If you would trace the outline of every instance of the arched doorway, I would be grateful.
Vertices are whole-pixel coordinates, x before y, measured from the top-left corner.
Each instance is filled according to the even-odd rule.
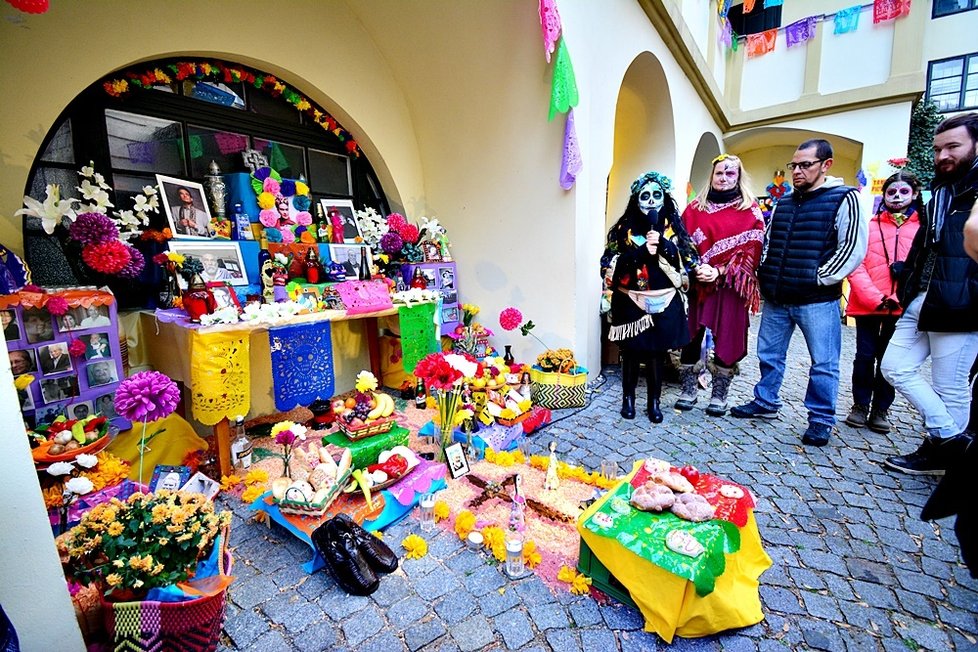
[[[689,179],[693,192],[697,192],[708,183],[712,170],[712,162],[723,150],[714,133],[707,132],[702,135],[697,145],[691,166]]]

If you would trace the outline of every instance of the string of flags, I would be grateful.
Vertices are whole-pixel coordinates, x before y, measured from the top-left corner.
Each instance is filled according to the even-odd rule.
[[[562,34],[562,25],[555,0],[539,0],[539,14],[546,61],[553,64],[553,71],[549,115],[548,120],[552,121],[557,113],[566,113],[563,148],[559,177],[559,183],[563,189],[568,190],[572,188],[583,165],[576,133],[573,109],[579,102],[579,95],[570,55]]]

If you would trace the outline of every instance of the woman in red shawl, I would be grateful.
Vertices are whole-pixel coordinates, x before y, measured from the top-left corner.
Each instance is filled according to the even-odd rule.
[[[681,394],[675,405],[678,410],[690,410],[697,401],[699,362],[705,329],[710,328],[715,342],[712,396],[706,412],[714,416],[722,416],[727,410],[727,397],[735,366],[746,354],[750,312],[757,313],[760,300],[756,272],[760,259],[764,235],[764,222],[755,197],[751,194],[741,160],[735,156],[724,154],[714,159],[710,183],[684,211],[682,218],[688,232],[700,255],[701,263],[695,270],[695,300],[691,302],[688,322],[692,342],[682,349],[680,373]]]

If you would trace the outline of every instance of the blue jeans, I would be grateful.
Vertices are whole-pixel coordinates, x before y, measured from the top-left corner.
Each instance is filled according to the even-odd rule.
[[[765,300],[758,336],[757,348],[761,377],[754,389],[755,401],[765,409],[777,410],[782,406],[779,395],[784,375],[787,350],[796,325],[800,328],[807,344],[811,360],[808,385],[804,403],[809,413],[809,423],[832,426],[836,423],[835,415],[839,381],[839,363],[841,351],[841,317],[839,301],[832,301],[802,305],[779,305]]]
[[[856,327],[856,349],[853,362],[852,379],[852,390],[854,404],[870,407],[875,411],[886,412],[894,401],[896,391],[884,378],[879,366],[895,328],[898,316],[869,315],[855,317]]]

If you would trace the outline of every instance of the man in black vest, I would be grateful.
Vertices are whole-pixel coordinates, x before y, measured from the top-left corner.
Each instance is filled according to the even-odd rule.
[[[936,129],[934,140],[935,179],[933,195],[907,258],[901,284],[900,303],[907,307],[898,322],[881,364],[882,375],[922,414],[927,435],[917,452],[885,459],[886,466],[906,473],[942,475],[952,461],[963,454],[972,438],[967,431],[971,393],[968,375],[978,353],[978,265],[967,255],[964,242],[964,226],[978,194],[978,113],[968,113],[944,120]],[[932,384],[927,384],[918,371],[928,356],[931,360]]]
[[[761,378],[754,388],[754,401],[731,409],[732,416],[743,418],[777,418],[781,404],[779,393],[783,379],[788,346],[796,325],[802,330],[811,358],[808,386],[805,401],[810,423],[801,441],[806,445],[823,446],[828,442],[834,425],[839,381],[839,362],[841,350],[841,317],[839,301],[842,293],[842,282],[864,259],[868,238],[868,224],[858,201],[856,189],[844,185],[841,178],[826,176],[833,163],[832,146],[823,139],[812,139],[799,145],[788,168],[792,171],[793,190],[779,201],[771,217],[765,237],[765,248],[758,274],[761,293],[765,300],[757,345]]]

